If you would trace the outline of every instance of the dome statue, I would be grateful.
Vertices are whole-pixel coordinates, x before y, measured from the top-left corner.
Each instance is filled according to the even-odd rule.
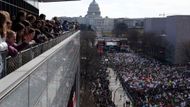
[[[93,0],[88,9],[88,11],[86,17],[89,18],[100,18],[101,16],[100,8],[99,7],[98,3],[94,0]]]

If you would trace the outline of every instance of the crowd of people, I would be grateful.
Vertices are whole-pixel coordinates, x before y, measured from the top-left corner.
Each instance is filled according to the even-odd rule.
[[[154,59],[138,55],[134,53],[108,53],[105,58],[107,58],[109,66],[111,66],[118,75],[124,88],[130,95],[134,101],[135,103],[135,107],[190,107],[190,76],[187,70],[185,69],[188,67],[178,67],[169,65],[165,65],[161,63]]]
[[[83,77],[84,81],[87,81],[88,85],[90,88],[90,92],[93,96],[94,102],[96,107],[115,107],[115,105],[112,101],[111,91],[109,90],[109,86],[108,73],[106,72],[107,68],[103,63],[100,68],[95,72],[90,72],[86,74],[82,74],[82,79]],[[85,85],[87,85],[86,83]]]
[[[107,79],[108,75],[106,72],[107,69],[106,66],[101,66],[101,69],[100,70],[96,72],[96,78],[94,82],[91,84],[93,85],[92,92],[95,97],[95,100],[97,107],[115,107],[115,104],[112,102],[111,97],[112,99],[111,93],[109,89],[109,80]]]
[[[31,46],[38,44],[43,43],[49,40],[56,38],[61,33],[64,31],[75,30],[73,29],[78,29],[79,24],[77,22],[73,22],[63,21],[65,22],[61,24],[57,17],[55,17],[51,20],[47,20],[46,17],[46,15],[42,14],[38,15],[40,16],[31,15],[33,14],[28,14],[24,11],[20,10],[17,14],[17,16],[13,19],[7,11],[4,11],[0,10],[0,51],[4,51],[7,50],[9,56],[15,56],[19,53],[18,52],[23,50]]]

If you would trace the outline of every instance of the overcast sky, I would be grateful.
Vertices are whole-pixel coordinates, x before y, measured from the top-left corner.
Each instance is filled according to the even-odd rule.
[[[96,1],[99,5],[101,11],[101,15],[104,17],[107,16],[113,18],[123,17],[134,18],[154,17],[159,17],[159,14],[161,14],[165,13],[166,17],[168,15],[190,15],[190,0],[96,0]],[[85,16],[87,12],[89,4],[93,1],[91,0],[81,0],[79,1],[60,2],[52,3],[40,3],[40,13],[42,13],[46,14],[48,19],[49,19],[54,16],[67,16],[72,17]]]

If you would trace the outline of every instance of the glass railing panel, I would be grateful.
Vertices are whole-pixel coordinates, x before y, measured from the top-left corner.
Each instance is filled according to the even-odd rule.
[[[46,88],[47,84],[47,62],[45,62],[41,65],[40,66],[40,67],[35,70],[31,75],[30,73],[30,85],[29,90],[30,90],[29,94],[30,104],[29,102],[30,106],[31,107],[33,107],[39,98],[43,93],[43,92]]]
[[[29,101],[28,103],[29,97],[28,95],[29,91],[29,86],[28,82],[29,84],[29,80],[28,78],[22,82],[19,86],[20,87],[17,87],[10,92],[9,95],[5,96],[0,102],[0,107],[28,107],[28,105]]]
[[[51,65],[50,71],[52,71],[53,68],[56,67],[54,74],[53,74],[50,76],[54,78],[49,81],[48,84],[48,102],[50,107],[68,106],[67,105],[68,101],[75,76],[75,72],[76,73],[74,70],[77,66],[77,64],[73,63],[77,61],[77,57],[79,57],[79,47],[78,49],[79,44],[75,44],[78,42],[75,42],[77,38],[75,37],[61,49],[60,50],[55,56],[51,58],[55,60],[50,60],[48,64],[49,65]],[[59,68],[55,65],[52,64],[56,64],[56,62],[59,66]],[[52,74],[50,73],[49,73],[47,74]],[[56,89],[56,93],[55,91]],[[62,65],[59,65],[60,64]],[[49,71],[49,68],[48,69]]]
[[[47,96],[47,90],[44,90],[43,94],[42,95],[39,99],[37,103],[34,107],[48,107]]]

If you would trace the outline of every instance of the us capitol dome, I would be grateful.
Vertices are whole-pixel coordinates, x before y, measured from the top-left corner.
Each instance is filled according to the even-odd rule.
[[[90,5],[88,9],[87,15],[84,17],[89,18],[101,18],[101,14],[100,9],[98,3],[94,0],[93,1]]]

